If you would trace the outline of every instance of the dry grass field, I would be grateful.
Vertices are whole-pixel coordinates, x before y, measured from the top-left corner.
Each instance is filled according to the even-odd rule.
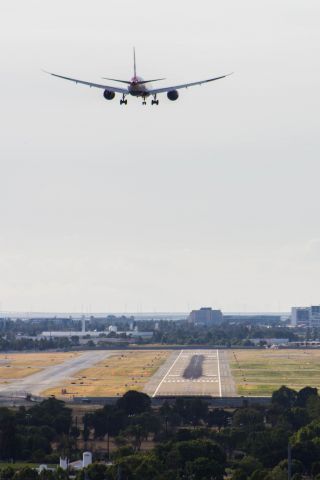
[[[294,350],[281,349],[277,350],[231,350],[228,352],[231,371],[237,386],[238,395],[267,396],[271,395],[273,391],[284,385],[294,389],[299,390],[307,385],[320,388],[320,350]]]
[[[43,353],[27,353],[5,354],[0,354],[0,383],[6,383],[12,380],[24,378],[50,366],[57,365],[80,354],[76,352],[47,352]]]
[[[51,388],[41,393],[44,395],[54,395],[61,398],[68,398],[76,396],[86,397],[89,396],[97,397],[102,396],[120,396],[130,389],[138,390],[142,390],[145,384],[167,358],[170,352],[166,351],[127,351],[116,353],[90,368],[80,371],[70,380],[56,388]],[[62,393],[64,389],[66,393]]]

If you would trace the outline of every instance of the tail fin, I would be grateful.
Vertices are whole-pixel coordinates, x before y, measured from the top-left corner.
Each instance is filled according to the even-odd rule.
[[[134,77],[136,77],[136,58],[135,47],[133,47],[133,51],[134,63]]]

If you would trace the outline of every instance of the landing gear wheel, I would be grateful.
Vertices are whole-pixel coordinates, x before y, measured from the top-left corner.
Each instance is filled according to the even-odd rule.
[[[157,100],[155,99],[151,101],[151,104],[154,105],[159,105],[159,100]]]

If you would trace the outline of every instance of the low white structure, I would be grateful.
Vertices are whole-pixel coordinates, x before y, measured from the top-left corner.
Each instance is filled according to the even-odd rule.
[[[99,337],[102,332],[92,331],[53,331],[47,332],[49,331],[45,331],[38,335],[38,338],[47,338],[45,339],[56,338],[80,337],[89,336],[95,338]]]
[[[111,325],[111,327],[110,325],[108,329],[110,333],[111,332],[117,333],[118,329],[118,327],[116,326]]]
[[[250,342],[254,343],[256,345],[260,344],[260,342],[264,343],[269,346],[275,345],[278,346],[282,345],[286,345],[289,343],[289,339],[287,338],[258,338],[254,339],[250,339]]]
[[[68,459],[69,458],[65,457],[66,458],[60,457],[60,460],[59,465],[61,469],[66,470],[68,469]]]
[[[88,451],[84,452],[83,453],[82,461],[81,459],[69,463],[69,458],[65,457],[66,458],[60,457],[60,466],[63,470],[67,470],[69,466],[70,467],[75,470],[80,470],[83,468],[85,468],[91,464],[92,464],[92,453]]]
[[[92,453],[87,451],[88,452],[83,452],[83,460],[82,464],[83,468],[85,468],[89,465],[92,464]]]

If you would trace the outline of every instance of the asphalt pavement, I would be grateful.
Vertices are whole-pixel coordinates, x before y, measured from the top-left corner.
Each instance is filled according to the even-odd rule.
[[[12,380],[10,384],[0,385],[0,395],[12,395],[19,396],[28,393],[35,395],[40,395],[43,391],[57,386],[66,382],[75,374],[79,371],[88,368],[115,353],[114,351],[88,351],[74,358],[57,365],[46,368],[36,373],[21,379]]]

